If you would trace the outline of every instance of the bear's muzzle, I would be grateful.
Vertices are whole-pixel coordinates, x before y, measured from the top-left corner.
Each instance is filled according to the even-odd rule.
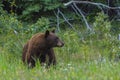
[[[64,42],[60,41],[57,43],[58,48],[59,47],[63,47],[64,46]]]

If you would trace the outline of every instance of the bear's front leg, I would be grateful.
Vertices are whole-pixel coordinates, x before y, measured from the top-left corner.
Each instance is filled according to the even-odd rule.
[[[48,68],[52,63],[52,65],[56,65],[56,59],[53,49],[50,49],[48,52],[48,56],[49,60],[48,61],[48,66],[47,64]]]
[[[40,64],[43,65],[45,64],[46,60],[46,55],[40,55],[39,60]]]

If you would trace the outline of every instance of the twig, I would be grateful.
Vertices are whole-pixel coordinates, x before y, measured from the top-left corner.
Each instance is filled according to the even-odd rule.
[[[59,9],[57,12],[57,23],[58,31],[60,31],[59,24],[60,24],[59,19]]]
[[[69,24],[72,29],[76,31],[74,27],[72,25],[64,15],[58,8],[60,14],[61,14],[65,21]]]
[[[23,45],[21,41],[18,37],[18,33],[15,29],[14,32],[15,36],[16,34],[17,39],[22,47],[23,47]]]
[[[79,17],[79,14],[76,9],[75,9],[73,5],[71,5],[72,8]]]
[[[118,36],[118,40],[120,40],[120,33]]]
[[[78,11],[81,15],[83,19],[84,20],[87,27],[88,30],[89,28],[90,32],[92,30],[89,25],[86,19],[81,10],[81,8],[80,10],[74,2],[73,4]]]
[[[58,10],[56,15],[56,12],[54,10],[54,13],[57,19],[57,28],[59,32],[60,30],[59,23],[60,25],[59,18],[59,12]]]

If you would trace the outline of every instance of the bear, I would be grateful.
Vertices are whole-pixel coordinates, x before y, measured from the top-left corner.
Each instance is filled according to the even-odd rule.
[[[47,29],[45,33],[38,33],[32,36],[27,42],[24,46],[23,49],[22,55],[22,59],[23,63],[27,64],[29,68],[31,68],[35,67],[36,60],[38,59],[41,64],[43,63],[47,63],[45,62],[48,61],[47,66],[47,67],[51,65],[52,63],[52,65],[56,65],[56,59],[55,54],[53,48],[56,47],[60,47],[64,46],[64,42],[60,40],[58,36],[55,34],[55,30],[50,31],[48,30]],[[46,59],[47,58],[49,59]]]

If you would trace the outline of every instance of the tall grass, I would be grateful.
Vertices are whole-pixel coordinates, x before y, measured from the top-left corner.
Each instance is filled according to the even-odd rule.
[[[57,64],[56,68],[52,67],[52,66],[48,69],[45,68],[38,63],[36,63],[36,67],[32,69],[28,69],[22,62],[21,59],[22,51],[22,47],[21,47],[19,42],[15,40],[15,42],[10,42],[11,44],[15,43],[17,45],[14,45],[15,47],[9,47],[9,44],[8,47],[4,47],[4,49],[1,49],[0,60],[0,79],[3,80],[62,80],[60,79],[67,80],[118,80],[120,79],[119,74],[120,76],[119,69],[120,71],[120,66],[119,62],[111,61],[108,59],[106,54],[110,51],[105,48],[100,48],[97,46],[96,45],[100,43],[83,43],[80,39],[79,37],[75,37],[78,35],[74,32],[69,30],[63,33],[62,35],[63,32],[57,34],[64,40],[65,44],[65,46],[61,48],[55,48],[55,51],[57,59]],[[25,37],[20,37],[20,40],[24,42],[27,40],[23,40],[27,35],[23,36]],[[9,49],[12,49],[15,51],[11,51]],[[16,37],[15,35],[11,37]],[[17,47],[15,46],[19,46],[20,47]],[[10,48],[8,49],[5,48]],[[15,54],[16,52],[16,56]]]
[[[8,30],[4,35],[4,32],[1,32],[0,37],[0,80],[120,80],[120,63],[119,61],[115,61],[120,53],[119,44],[120,44],[118,40],[113,36],[109,36],[111,35],[108,28],[105,32],[104,31],[105,28],[99,31],[99,34],[96,32],[100,29],[97,29],[103,26],[101,25],[107,26],[107,28],[110,27],[110,23],[106,21],[105,22],[103,17],[101,20],[97,20],[94,24],[94,33],[88,34],[90,33],[85,30],[81,31],[82,32],[80,35],[74,31],[70,29],[66,29],[66,31],[62,30],[62,31],[57,33],[58,36],[65,42],[65,46],[61,48],[54,48],[57,60],[57,64],[55,68],[52,66],[48,69],[45,68],[39,64],[39,62],[36,63],[36,67],[32,69],[29,69],[23,64],[21,59],[23,44],[35,33],[34,24],[32,26],[32,30],[30,26],[29,28],[31,29],[26,32],[27,29],[19,30],[21,31],[14,32],[15,29],[12,29]],[[11,22],[12,25],[15,22]],[[35,26],[39,26],[36,23]],[[17,26],[22,26],[18,24]],[[42,22],[40,19],[40,23]],[[102,24],[98,24],[101,22]],[[11,24],[5,26],[7,26],[7,27]],[[1,24],[4,24],[4,20],[3,23]],[[101,14],[100,17],[102,17]],[[96,27],[99,26],[101,26],[100,27]]]

